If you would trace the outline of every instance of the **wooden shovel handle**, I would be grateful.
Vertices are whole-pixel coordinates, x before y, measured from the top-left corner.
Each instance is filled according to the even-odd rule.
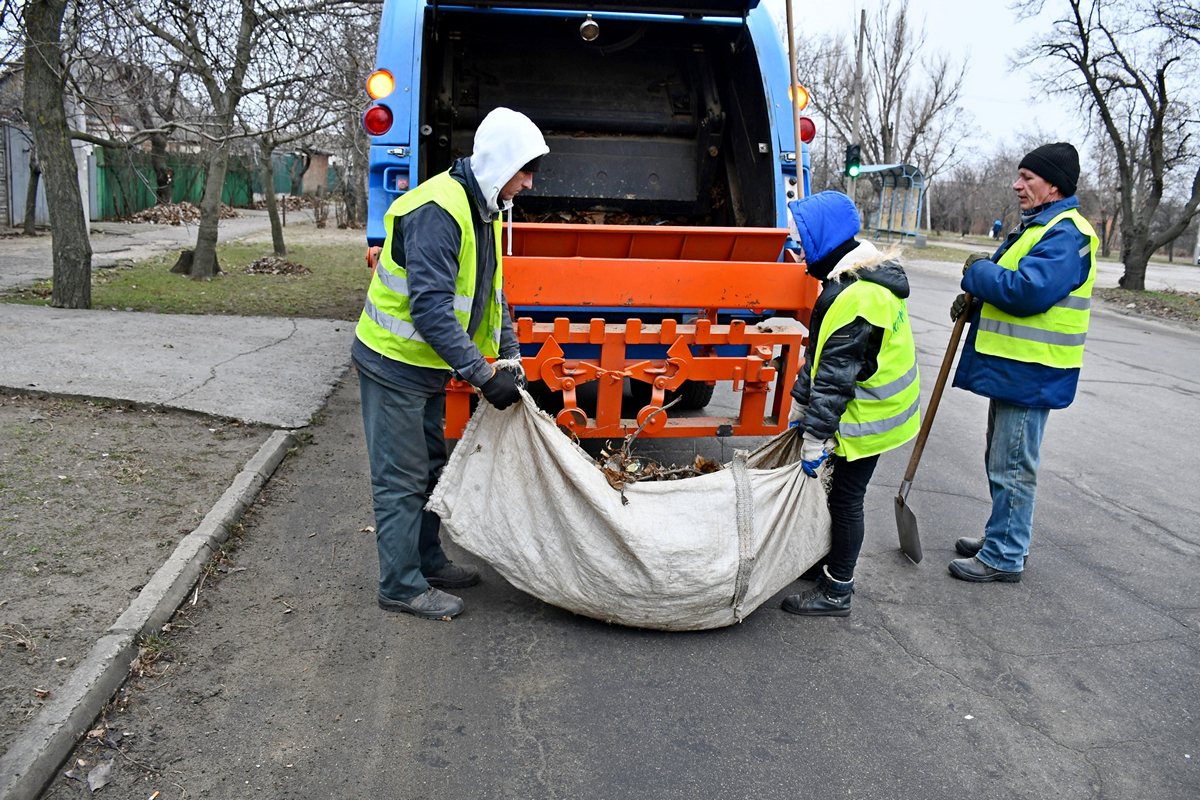
[[[965,293],[967,306],[955,322],[933,391],[903,480],[905,484],[911,483],[914,477],[934,419],[947,378],[969,313],[973,298],[969,293]]]

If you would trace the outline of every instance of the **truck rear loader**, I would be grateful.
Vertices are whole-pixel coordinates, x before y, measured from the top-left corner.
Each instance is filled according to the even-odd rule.
[[[517,201],[524,220],[506,233],[505,284],[532,389],[541,389],[560,425],[580,437],[618,437],[639,428],[649,436],[762,435],[783,429],[805,340],[802,327],[764,321],[788,317],[806,324],[819,289],[788,244],[786,203],[807,193],[807,147],[797,153],[787,56],[773,18],[756,0],[664,0],[649,3],[518,0],[491,3],[384,0],[376,69],[366,83],[373,102],[364,115],[370,146],[368,247],[384,244],[383,213],[398,196],[470,153],[475,130],[487,112],[500,105],[525,113],[541,128],[550,147],[531,189]],[[737,416],[680,416],[661,409],[673,396],[692,409],[703,407],[720,380],[742,393]],[[452,380],[447,397],[447,436],[458,437],[469,415],[471,387]],[[635,400],[629,417],[621,412],[627,383]]]

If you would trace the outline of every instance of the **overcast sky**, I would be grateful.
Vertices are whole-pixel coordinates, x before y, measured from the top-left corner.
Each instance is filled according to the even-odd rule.
[[[961,103],[974,117],[974,143],[981,149],[990,151],[994,145],[1015,132],[1040,130],[1057,140],[1071,141],[1084,152],[1076,112],[1064,98],[1045,99],[1035,93],[1025,72],[1009,72],[1008,60],[1047,24],[1039,20],[1016,22],[1016,16],[1004,0],[909,0],[910,23],[919,31],[923,19],[927,37],[926,46],[948,52],[957,60],[970,56]],[[879,6],[879,2],[840,2],[836,0],[791,0],[797,28],[802,32],[851,32],[857,25],[861,9],[866,9],[869,23]],[[761,0],[781,22],[785,19],[785,0]],[[1042,20],[1055,18],[1044,12]],[[892,0],[893,12],[900,2]]]

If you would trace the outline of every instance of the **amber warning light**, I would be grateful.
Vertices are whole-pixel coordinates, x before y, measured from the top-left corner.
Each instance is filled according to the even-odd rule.
[[[391,94],[395,87],[395,82],[391,73],[386,70],[377,70],[370,75],[367,79],[366,86],[368,94],[372,99],[377,100],[384,98]]]
[[[803,111],[806,107],[809,101],[809,94],[806,88],[797,84],[794,87],[789,85],[789,100],[794,100],[799,110]],[[795,95],[793,95],[793,88],[795,91]]]

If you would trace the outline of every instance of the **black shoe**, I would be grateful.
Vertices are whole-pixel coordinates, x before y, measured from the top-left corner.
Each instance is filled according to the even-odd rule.
[[[378,595],[378,604],[380,608],[389,611],[409,613],[422,618],[429,619],[449,620],[463,611],[465,603],[459,598],[431,587],[423,593],[404,601],[386,598],[382,594]]]
[[[816,586],[802,593],[786,597],[782,603],[782,609],[790,613],[807,616],[849,616],[851,609],[851,600],[853,592],[853,581],[844,583],[832,581],[822,574],[818,579]]]
[[[965,558],[972,558],[981,550],[985,542],[985,537],[961,537],[955,543],[955,551]]]
[[[818,562],[799,576],[798,580],[813,581],[817,581],[823,576],[824,562]]]
[[[949,571],[955,577],[961,580],[973,582],[1019,582],[1022,577],[1022,572],[1008,572],[994,569],[980,561],[975,557],[952,560],[949,565]]]
[[[480,573],[477,567],[470,565],[457,565],[448,561],[438,573],[424,576],[429,585],[434,587],[458,589],[467,587],[477,584],[480,580]]]
[[[955,550],[965,558],[970,558],[975,557],[982,548],[986,540],[986,537],[972,538],[974,537],[961,537],[955,543]],[[1023,563],[1027,565],[1028,559],[1028,554],[1023,555]]]

